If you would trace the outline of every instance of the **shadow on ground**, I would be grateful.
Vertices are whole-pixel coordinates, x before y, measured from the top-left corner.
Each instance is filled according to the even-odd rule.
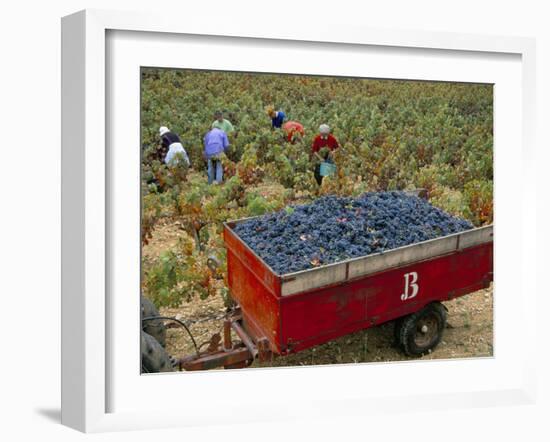
[[[34,411],[39,415],[52,422],[57,423],[61,423],[61,410],[58,408],[39,408]]]

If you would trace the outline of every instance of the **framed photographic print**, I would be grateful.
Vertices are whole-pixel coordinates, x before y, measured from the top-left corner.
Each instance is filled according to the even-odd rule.
[[[142,371],[146,373],[229,368],[294,366],[433,358],[492,356],[493,201],[493,84],[439,82],[149,68],[141,71],[142,219]],[[472,295],[453,303],[448,301],[468,294]],[[270,102],[280,103],[279,111]]]
[[[197,20],[183,26],[168,17],[86,10],[63,19],[63,338],[62,421],[83,431],[194,425],[303,417],[365,414],[375,409],[395,410],[445,408],[531,402],[534,379],[527,338],[535,332],[535,323],[522,320],[535,293],[529,267],[516,265],[529,254],[530,195],[507,176],[516,172],[529,182],[534,85],[534,43],[530,39],[335,28],[328,41],[312,26],[296,30],[283,26],[271,35],[252,25],[235,28]],[[512,330],[522,322],[522,337]]]

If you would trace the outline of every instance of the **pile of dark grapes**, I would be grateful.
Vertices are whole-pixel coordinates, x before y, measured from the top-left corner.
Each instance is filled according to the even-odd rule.
[[[466,220],[452,216],[433,206],[427,201],[421,198],[397,191],[367,193],[357,198],[330,196],[324,196],[307,205],[299,205],[266,215],[245,221],[235,226],[234,230],[246,244],[250,247],[278,274],[294,272],[347,259],[376,253],[470,229],[474,226]]]

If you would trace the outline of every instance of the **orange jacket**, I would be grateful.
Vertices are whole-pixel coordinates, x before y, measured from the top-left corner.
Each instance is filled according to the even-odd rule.
[[[304,134],[304,129],[303,125],[298,122],[294,121],[288,121],[282,125],[282,129],[286,132],[288,141],[292,141],[293,137],[295,133],[299,133],[302,137]]]

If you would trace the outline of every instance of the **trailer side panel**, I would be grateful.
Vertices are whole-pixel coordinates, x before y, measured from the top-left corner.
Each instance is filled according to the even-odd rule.
[[[293,352],[326,342],[339,336],[385,322],[416,311],[432,301],[445,301],[488,286],[492,279],[493,259],[493,243],[491,242],[458,251],[442,256],[387,270],[341,284],[281,298],[281,347]]]
[[[251,250],[247,249],[242,241],[238,240],[230,230],[224,229],[224,237],[227,248],[228,283],[233,299],[240,305],[248,331],[258,338],[264,337],[268,339],[272,351],[280,354],[280,310],[278,293],[280,289],[280,281]]]

